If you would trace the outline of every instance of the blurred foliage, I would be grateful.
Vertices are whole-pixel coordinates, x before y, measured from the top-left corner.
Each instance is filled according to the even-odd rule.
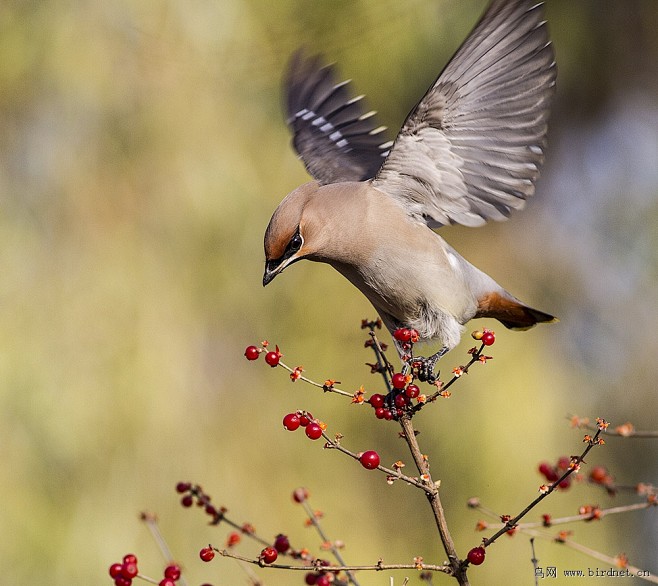
[[[319,545],[288,498],[293,487],[306,484],[325,513],[327,533],[346,542],[348,561],[444,560],[422,496],[399,484],[388,488],[381,477],[281,430],[280,417],[291,409],[306,408],[346,435],[345,443],[356,450],[378,448],[385,462],[407,459],[394,429],[297,383],[293,387],[280,372],[243,361],[243,347],[267,337],[281,346],[289,363],[305,365],[313,379],[342,379],[344,388],[378,387],[362,364],[372,357],[361,346],[360,318],[375,315],[362,297],[327,267],[302,263],[262,290],[262,231],[281,197],[308,178],[292,152],[280,109],[280,77],[289,53],[302,44],[335,61],[395,129],[470,29],[485,4],[482,0],[336,1],[264,0],[6,2],[0,6],[0,346],[1,562],[4,584],[109,584],[106,567],[129,550],[138,554],[145,574],[160,575],[160,556],[136,516],[143,509],[159,512],[163,530],[191,583],[244,584],[242,569],[223,561],[199,567],[196,552],[209,541],[221,546],[224,530],[206,527],[203,515],[180,510],[172,488],[179,479],[198,482],[239,520],[249,520],[266,536],[288,531],[294,544]],[[658,281],[658,4],[653,0],[549,0],[547,11],[560,71],[547,166],[535,200],[509,223],[474,230],[446,229],[451,243],[520,297],[563,318],[559,325],[519,335],[499,330],[494,361],[463,379],[453,397],[418,417],[422,447],[431,455],[460,552],[480,542],[465,499],[475,494],[501,513],[513,513],[535,495],[537,461],[579,451],[581,434],[567,428],[567,412],[633,422],[640,428],[656,428],[655,300]],[[624,550],[634,562],[657,571],[658,532],[654,516],[639,514],[576,527],[576,539],[611,554]],[[622,483],[657,480],[656,445],[610,440],[589,462],[606,464]],[[531,582],[528,542],[519,537],[499,543],[472,579],[488,585]],[[609,505],[609,498],[578,486],[546,505],[555,514],[572,514],[583,501]],[[541,563],[583,569],[596,563],[551,543],[538,543]],[[262,572],[268,584],[302,583],[299,577]],[[447,369],[462,360],[469,340],[445,359]],[[362,584],[383,584],[382,575],[363,577]]]

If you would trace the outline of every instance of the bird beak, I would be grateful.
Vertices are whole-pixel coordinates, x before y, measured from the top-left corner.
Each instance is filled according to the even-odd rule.
[[[263,286],[265,286],[271,282],[283,269],[285,265],[284,263],[273,261],[266,261],[264,274],[263,277]]]

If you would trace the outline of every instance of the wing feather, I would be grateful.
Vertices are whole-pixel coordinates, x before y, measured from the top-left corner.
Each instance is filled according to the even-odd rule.
[[[307,57],[301,50],[292,56],[285,80],[285,90],[287,109],[287,122],[293,133],[293,145],[311,175],[322,184],[344,181],[359,181],[373,178],[381,166],[390,144],[385,145],[388,139],[384,133],[385,128],[377,124],[375,113],[364,110],[362,96],[352,97],[348,88],[349,81],[336,82],[335,67],[323,63],[322,58],[318,56]]]
[[[535,0],[493,0],[477,25],[432,86],[408,116],[385,161],[373,181],[373,185],[396,199],[411,213],[435,227],[453,222],[475,227],[490,219],[503,220],[514,210],[522,208],[526,199],[533,194],[543,160],[550,102],[554,90],[556,75],[555,59],[542,12],[542,3]]]

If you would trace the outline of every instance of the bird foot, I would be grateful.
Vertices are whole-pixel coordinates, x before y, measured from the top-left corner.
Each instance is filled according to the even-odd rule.
[[[417,375],[420,381],[432,384],[437,380],[438,374],[434,374],[435,367],[440,358],[448,351],[448,348],[444,346],[436,353],[427,358],[421,357],[414,357],[413,361]]]

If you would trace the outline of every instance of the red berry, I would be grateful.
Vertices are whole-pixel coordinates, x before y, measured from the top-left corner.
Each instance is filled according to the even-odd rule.
[[[312,422],[307,425],[305,429],[306,434],[309,439],[316,440],[322,436],[322,430],[319,424]]]
[[[383,407],[385,399],[383,395],[379,394],[373,394],[368,401],[371,405],[375,409]]]
[[[183,506],[187,508],[187,507],[191,507],[193,503],[193,497],[189,494],[184,496],[181,500],[182,507]]]
[[[176,586],[175,581],[175,580],[168,578],[165,577],[160,581],[158,586]]]
[[[266,363],[272,367],[276,367],[279,363],[281,354],[279,352],[271,351],[265,355],[265,359]]]
[[[470,563],[474,565],[480,565],[484,562],[485,558],[485,549],[482,547],[477,547],[470,550],[467,555],[467,558]]]
[[[207,562],[211,561],[214,558],[215,554],[214,550],[210,547],[205,547],[200,550],[199,555],[202,561]]]
[[[300,424],[300,417],[295,413],[288,413],[283,419],[283,425],[286,430],[290,431],[294,431],[299,428]]]
[[[176,486],[176,491],[181,494],[186,492],[190,490],[191,486],[191,484],[186,482],[178,482]]]
[[[137,557],[133,554],[126,554],[123,558],[123,560],[122,560],[124,564],[131,563],[137,563]]]
[[[233,531],[229,535],[227,539],[227,547],[232,547],[238,544],[241,540],[241,536],[238,532]]]
[[[359,460],[363,467],[370,470],[374,469],[378,467],[380,463],[380,458],[377,452],[372,450],[368,450],[360,455]]]
[[[259,349],[256,346],[250,345],[245,350],[244,354],[247,359],[251,361],[255,360],[259,357],[260,353]]]
[[[274,544],[274,548],[280,553],[285,553],[290,547],[289,539],[286,535],[280,534],[276,537]]]
[[[317,574],[309,572],[305,576],[305,584],[309,586],[314,586],[318,577]]]
[[[393,416],[392,412],[388,409],[384,409],[384,419],[387,420],[392,420]]]
[[[165,568],[164,573],[164,577],[174,581],[176,581],[180,578],[181,574],[181,567],[176,564],[170,564]]]
[[[132,579],[123,577],[124,576],[119,576],[114,579],[114,582],[115,586],[131,586],[132,584]]]
[[[571,481],[571,477],[569,476],[560,481],[560,482],[558,486],[562,489],[566,489],[570,487]]]
[[[329,577],[327,574],[323,574],[317,578],[316,583],[315,581],[315,586],[330,586],[331,582]]]
[[[484,345],[489,346],[493,345],[495,341],[495,336],[494,332],[490,331],[487,331],[482,334],[482,336],[481,340]]]
[[[597,484],[603,484],[607,482],[608,478],[608,473],[605,467],[601,466],[595,466],[590,473],[590,480]]]
[[[393,334],[394,338],[398,341],[403,342],[409,342],[411,339],[412,333],[410,329],[406,328],[400,328],[395,330]]]
[[[392,385],[395,389],[400,390],[404,388],[406,384],[406,376],[401,373],[397,373],[393,375],[392,380]]]
[[[418,397],[420,393],[420,389],[417,385],[413,384],[409,384],[405,390],[405,393],[408,398],[412,399]]]
[[[121,574],[124,578],[131,579],[137,576],[138,572],[137,563],[129,561],[130,562],[124,562],[122,567]]]
[[[293,493],[293,500],[298,503],[301,503],[305,501],[309,496],[309,492],[306,488],[302,487],[295,489]]]
[[[557,468],[563,471],[565,471],[570,468],[571,459],[567,456],[563,456],[558,459],[557,466]]]
[[[400,409],[404,408],[408,403],[408,399],[406,395],[407,394],[400,394],[395,397],[394,402],[395,406]]]
[[[542,462],[539,467],[539,472],[550,482],[555,482],[559,477],[554,467],[545,462]]]
[[[265,564],[272,564],[278,558],[278,553],[276,549],[272,547],[266,547],[261,551],[260,558]]]
[[[383,419],[385,416],[386,409],[382,408],[384,407],[380,407],[375,409],[375,415],[377,419]]]
[[[121,573],[123,566],[121,563],[113,563],[109,568],[109,573],[112,578],[115,578],[121,575]]]
[[[306,412],[300,415],[300,425],[304,427],[309,426],[307,425],[313,421],[313,417],[311,413]]]

